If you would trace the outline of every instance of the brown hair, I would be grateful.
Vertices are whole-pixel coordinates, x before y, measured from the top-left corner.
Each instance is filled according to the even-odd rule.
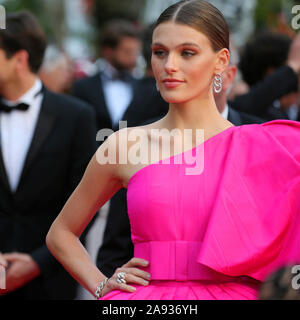
[[[130,22],[126,20],[115,19],[117,20],[112,20],[108,23],[105,26],[102,34],[100,40],[100,45],[101,47],[105,47],[116,48],[124,37],[128,37],[133,38],[140,39],[140,34],[138,29]]]
[[[23,50],[27,51],[29,58],[29,67],[33,73],[37,73],[42,63],[46,47],[46,38],[44,32],[41,27],[38,21],[30,12],[26,11],[22,11],[20,12],[7,14],[6,19],[6,29],[0,31],[0,48],[3,49],[7,57],[10,58],[19,51]]]
[[[156,23],[155,27],[164,22],[172,21],[186,25],[187,25],[205,34],[210,40],[213,50],[216,52],[224,48],[229,49],[229,27],[224,17],[220,11],[208,2],[201,0],[183,0],[169,7],[161,14]]]

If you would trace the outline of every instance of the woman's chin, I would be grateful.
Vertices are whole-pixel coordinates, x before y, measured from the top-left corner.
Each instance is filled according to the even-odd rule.
[[[179,96],[175,97],[174,95],[167,94],[163,94],[161,95],[164,100],[168,103],[177,104],[183,103],[187,101],[186,96],[185,98],[183,97],[177,97]]]

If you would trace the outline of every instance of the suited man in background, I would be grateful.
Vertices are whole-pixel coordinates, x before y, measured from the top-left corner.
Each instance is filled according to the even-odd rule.
[[[238,111],[242,111],[262,118],[268,121],[276,119],[287,119],[300,121],[300,113],[298,109],[295,114],[291,113],[289,109],[290,105],[297,104],[297,94],[299,89],[300,63],[300,34],[298,33],[293,40],[286,36],[270,32],[264,32],[257,35],[247,43],[241,55],[239,65],[244,81],[250,86],[250,91],[246,94],[238,96],[230,103],[231,107]]]
[[[222,75],[223,83],[222,90],[219,94],[215,93],[214,95],[217,107],[222,116],[236,126],[257,123],[262,123],[266,121],[263,119],[253,115],[244,112],[238,111],[232,108],[230,101],[227,101],[227,95],[233,83],[236,76],[237,70],[237,66],[230,63]]]
[[[98,60],[99,71],[94,75],[75,82],[73,89],[73,95],[89,103],[95,108],[98,130],[105,128],[114,129],[118,129],[119,121],[132,101],[134,94],[136,80],[131,73],[135,66],[140,52],[141,44],[139,33],[130,22],[120,20],[115,20],[108,23],[105,27],[100,42],[102,59]]]
[[[45,244],[46,235],[52,223],[79,182],[89,161],[96,149],[95,137],[96,133],[93,110],[90,106],[74,98],[52,93],[43,86],[37,74],[42,62],[46,45],[45,35],[35,17],[29,12],[24,11],[7,15],[6,29],[0,31],[0,136],[0,250],[1,261],[6,263],[6,289],[0,291],[0,300],[21,299],[73,299],[76,293],[77,283],[64,269],[51,254]]]
[[[157,117],[158,119],[166,115],[169,109],[169,105],[162,98],[156,87],[156,81],[153,73],[151,64],[152,52],[152,36],[154,27],[154,23],[145,28],[142,34],[142,54],[144,59],[146,63],[145,74],[143,78],[138,80],[135,87],[136,88],[134,96],[132,101],[130,105],[124,114],[122,120],[127,120],[127,126],[130,127],[137,126],[150,121],[154,121]]]

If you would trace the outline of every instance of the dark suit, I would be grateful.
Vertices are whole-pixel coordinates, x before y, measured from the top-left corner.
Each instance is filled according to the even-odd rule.
[[[108,277],[112,276],[116,268],[121,266],[132,258],[134,254],[134,248],[131,239],[131,235],[130,224],[127,211],[127,205],[126,194],[127,190],[123,188],[115,194],[111,201],[111,203],[107,219],[107,223],[104,234],[102,246],[101,246],[97,256],[97,261],[96,263],[99,269]],[[261,123],[265,121],[254,116],[241,112],[236,111],[229,107],[228,120],[235,125],[249,124],[254,123]],[[146,121],[147,124],[160,119],[163,115],[159,117]]]
[[[238,96],[232,101],[230,101],[230,105],[233,109],[257,116],[268,121],[276,119],[288,119],[288,115],[283,111],[272,106],[274,101],[289,93],[298,91],[298,76],[289,66],[283,66],[272,73],[263,80],[252,87],[250,91],[246,94]]]
[[[166,114],[168,110],[168,105],[163,100],[155,87],[155,80],[152,78],[146,78],[139,80],[132,79],[130,80],[133,90],[133,97],[131,102],[125,111],[121,119],[122,120],[127,121],[127,126],[130,127],[138,125],[147,120]],[[111,117],[105,100],[102,81],[99,72],[96,75],[79,80],[74,84],[73,91],[73,95],[78,98],[89,103],[94,107],[96,115],[97,127],[98,130],[105,128],[116,130],[120,129],[113,126]]]
[[[127,126],[131,127],[140,125],[150,121],[150,122],[157,118],[160,118],[166,115],[169,109],[169,104],[165,102],[162,98],[160,94],[157,90],[155,84],[155,78],[147,77],[136,82],[134,94],[133,99],[123,116],[122,119],[127,121]]]
[[[256,116],[255,116],[247,114],[248,113],[240,112],[235,110],[229,106],[228,115],[227,120],[234,124],[235,126],[246,125],[244,124],[262,123],[266,121]]]
[[[76,292],[77,283],[63,268],[51,254],[45,244],[46,236],[52,223],[79,182],[90,159],[95,151],[95,141],[96,131],[93,112],[91,107],[74,98],[56,94],[44,89],[44,95],[33,139],[31,143],[16,192],[12,193],[8,181],[2,157],[1,145],[0,147],[0,250],[4,253],[18,252],[30,254],[40,267],[41,275],[23,287],[3,297],[5,298],[36,299],[74,299]]]
[[[81,99],[83,101],[87,102],[94,107],[95,112],[97,129],[108,128],[113,128],[112,122],[105,100],[102,82],[100,75],[100,72],[90,77],[85,78],[75,82],[72,90],[72,94],[77,98]]]

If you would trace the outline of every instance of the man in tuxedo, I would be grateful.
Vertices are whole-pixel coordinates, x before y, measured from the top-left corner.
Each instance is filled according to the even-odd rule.
[[[79,182],[89,161],[96,149],[96,131],[93,110],[90,106],[74,98],[52,93],[44,87],[37,74],[43,59],[46,44],[45,35],[35,17],[27,11],[7,15],[6,29],[0,31],[0,143],[0,258],[6,265],[6,288],[0,291],[0,300],[21,299],[73,299],[76,293],[77,283],[62,267],[46,248],[45,239],[50,226]]]
[[[99,71],[94,75],[75,82],[73,89],[73,95],[89,103],[95,108],[98,130],[105,128],[114,129],[118,129],[119,120],[121,120],[123,115],[133,99],[136,81],[131,73],[136,64],[141,45],[140,37],[138,32],[131,23],[121,20],[116,20],[108,23],[105,27],[100,41],[102,59],[98,60]]]
[[[291,117],[288,109],[283,107],[285,105],[296,103],[297,97],[300,68],[300,57],[299,53],[300,47],[300,34],[297,34],[292,42],[288,37],[279,34],[267,32],[259,35],[247,43],[242,53],[239,65],[245,82],[250,86],[250,91],[246,94],[237,97],[232,101],[230,101],[231,106],[236,110],[245,112],[262,118],[268,121],[276,119],[283,119],[300,120],[300,114]],[[284,101],[289,99],[289,104]]]
[[[222,116],[236,126],[248,124],[259,123],[263,123],[265,120],[250,114],[235,110],[231,107],[231,103],[227,99],[227,95],[236,76],[237,68],[235,64],[230,64],[222,75],[223,82],[222,89],[221,93],[215,93],[214,95],[217,107]]]

